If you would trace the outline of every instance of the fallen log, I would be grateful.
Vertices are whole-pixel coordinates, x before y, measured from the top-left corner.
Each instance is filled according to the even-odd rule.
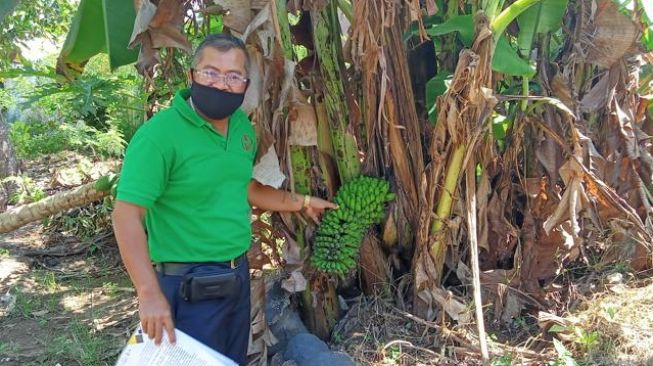
[[[0,233],[6,233],[17,229],[31,222],[37,221],[65,210],[86,205],[103,198],[110,193],[110,189],[98,189],[107,179],[107,177],[102,177],[96,181],[88,183],[71,190],[57,193],[39,201],[17,207],[0,214]]]

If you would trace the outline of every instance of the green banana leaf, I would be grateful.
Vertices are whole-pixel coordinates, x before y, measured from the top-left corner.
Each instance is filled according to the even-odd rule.
[[[504,33],[498,40],[496,46],[492,64],[492,70],[514,76],[525,76],[530,77],[535,74],[535,69],[528,61],[521,58],[518,54],[516,49],[512,47]],[[454,32],[458,32],[465,47],[471,47],[474,36],[474,24],[472,15],[459,15],[451,18],[445,22],[427,29],[427,33],[431,36],[439,36]]]
[[[128,48],[136,16],[133,0],[103,0],[104,20],[104,26],[110,64],[112,70],[120,66],[131,64],[137,60],[138,56],[138,48],[130,49]]]
[[[492,61],[492,70],[503,73],[507,75],[531,77],[535,74],[535,68],[526,60],[519,56],[516,49],[509,42],[505,34],[498,39]]]
[[[533,40],[536,34],[541,33],[554,32],[561,28],[562,18],[567,8],[568,0],[543,0],[529,8],[516,18],[519,27],[519,31],[517,39],[517,44],[524,55],[528,56],[531,49]]]
[[[92,57],[100,53],[105,53],[109,54],[110,66],[112,70],[120,66],[135,62],[138,56],[138,50],[127,49],[135,19],[135,13],[132,0],[81,0],[77,12],[74,17],[58,60],[57,71],[72,79],[82,73],[85,63]]]
[[[449,19],[443,23],[433,25],[431,28],[426,29],[427,34],[431,36],[441,36],[453,32],[458,32],[464,45],[470,48],[474,37],[474,24],[472,15],[459,15]]]

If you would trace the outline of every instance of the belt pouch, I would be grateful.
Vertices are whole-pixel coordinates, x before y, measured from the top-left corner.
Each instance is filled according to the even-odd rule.
[[[234,271],[227,272],[198,272],[186,274],[182,279],[179,290],[181,297],[186,301],[192,303],[231,296],[236,293],[237,289],[238,279]]]

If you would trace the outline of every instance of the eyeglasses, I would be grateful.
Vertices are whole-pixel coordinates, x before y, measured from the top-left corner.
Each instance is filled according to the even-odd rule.
[[[195,74],[199,81],[203,84],[214,84],[219,82],[223,83],[229,87],[235,89],[239,89],[244,87],[248,84],[249,79],[243,77],[236,73],[232,73],[222,74],[214,70],[210,69],[203,69],[201,70],[191,69]]]

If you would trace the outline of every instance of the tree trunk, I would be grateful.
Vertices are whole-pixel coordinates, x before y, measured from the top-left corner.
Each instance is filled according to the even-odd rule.
[[[98,200],[109,194],[109,192],[96,189],[96,182],[91,182],[69,191],[61,192],[36,202],[21,206],[0,214],[0,233],[6,233],[14,230],[28,223],[36,221],[65,210],[85,205]]]
[[[0,212],[5,211],[8,203],[9,197],[11,193],[11,187],[7,184],[1,182],[4,178],[18,174],[19,171],[18,166],[18,162],[15,156],[15,152],[13,146],[9,140],[9,132],[8,127],[2,112],[0,112]]]

